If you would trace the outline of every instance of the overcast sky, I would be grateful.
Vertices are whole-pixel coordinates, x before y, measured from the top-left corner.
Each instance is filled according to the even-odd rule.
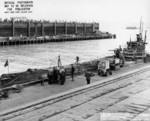
[[[141,15],[142,17],[144,22],[150,23],[150,12],[149,14],[150,8],[150,0],[33,0],[34,4],[33,13],[29,14],[4,14],[4,1],[18,1],[16,0],[0,0],[0,18],[8,18],[11,16],[21,16],[21,17],[25,16],[31,19],[37,19],[56,20],[78,21],[87,22],[91,22],[96,21],[94,22],[123,23],[135,23],[133,22],[139,23]]]

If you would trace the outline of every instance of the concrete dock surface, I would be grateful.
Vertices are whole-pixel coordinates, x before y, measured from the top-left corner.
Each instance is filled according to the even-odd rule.
[[[34,106],[28,110],[20,112],[14,115],[9,114],[1,117],[0,120],[17,121],[131,121],[129,120],[136,121],[150,121],[150,70],[125,78],[121,79],[115,83],[111,83],[107,85],[79,94],[55,103],[50,104],[46,103],[38,107]],[[6,111],[6,112],[14,108],[19,107],[23,105],[27,105],[28,103],[35,102],[62,92],[79,87],[86,86],[86,81],[84,75],[80,75],[75,77],[75,81],[71,81],[71,79],[67,79],[64,85],[56,85],[58,84],[48,85],[46,82],[44,86],[42,86],[39,84],[31,86],[24,88],[21,93],[15,93],[10,94],[10,98],[5,100],[1,100],[0,105],[0,114]],[[95,76],[91,78],[91,83],[103,82],[107,80],[111,80],[113,78],[117,77],[117,76],[125,73],[129,73],[130,71],[139,70],[143,68],[150,67],[150,63],[139,63],[135,64],[134,63],[126,65],[125,67],[113,71],[113,75],[106,77],[100,77],[95,72]],[[87,85],[89,86],[93,84]]]

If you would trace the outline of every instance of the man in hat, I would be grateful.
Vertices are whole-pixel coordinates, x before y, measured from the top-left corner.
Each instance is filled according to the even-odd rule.
[[[64,76],[66,76],[66,72],[63,66],[60,70],[60,84],[63,85],[64,85],[66,77]]]
[[[74,77],[75,69],[72,63],[71,65],[71,75],[72,81],[74,81]]]
[[[58,83],[58,71],[56,67],[53,67],[53,81],[54,83]]]

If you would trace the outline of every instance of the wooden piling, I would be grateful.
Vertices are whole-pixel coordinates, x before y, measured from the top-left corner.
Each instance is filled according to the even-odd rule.
[[[65,34],[67,34],[67,22],[65,22]]]
[[[44,36],[44,22],[42,22],[41,25],[41,35]]]
[[[36,21],[35,26],[35,34],[37,37],[38,34],[37,33],[38,23]]]
[[[57,24],[55,20],[54,25],[54,34],[56,37],[56,28]]]
[[[28,22],[28,34],[27,34],[30,39],[30,19]]]
[[[15,34],[15,23],[13,18],[12,20],[12,27],[11,34],[13,38]]]
[[[75,29],[74,27],[75,31],[75,34],[77,34],[77,23],[75,21],[74,25]]]
[[[84,23],[84,34],[86,34],[86,23]]]

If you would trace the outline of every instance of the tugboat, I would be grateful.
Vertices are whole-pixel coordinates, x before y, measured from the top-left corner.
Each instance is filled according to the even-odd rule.
[[[146,40],[146,35],[147,31],[145,31],[145,37],[143,40],[142,33],[143,29],[142,31],[143,28],[141,22],[140,23],[140,27],[139,34],[136,34],[136,41],[131,41],[131,38],[130,41],[127,42],[127,47],[123,49],[123,53],[125,60],[131,60],[142,59],[146,57],[145,49],[146,43],[147,45]]]

